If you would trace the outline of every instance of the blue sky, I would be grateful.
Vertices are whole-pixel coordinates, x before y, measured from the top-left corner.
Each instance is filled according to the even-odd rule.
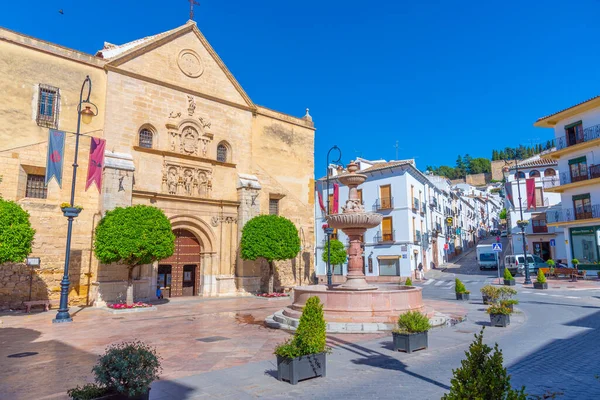
[[[317,128],[315,144],[316,176],[324,175],[326,151],[335,143],[342,149],[344,163],[356,157],[395,159],[395,142],[399,142],[399,158],[416,158],[417,166],[454,164],[457,154],[490,157],[493,148],[543,142],[554,136],[551,130],[532,127],[533,122],[538,118],[599,94],[600,56],[598,45],[600,3],[596,1],[517,1],[497,2],[475,1],[418,1],[258,0],[253,2],[237,0],[201,0],[194,20],[255,103],[301,117],[309,106]],[[118,44],[171,29],[187,22],[189,5],[185,0],[106,1],[33,0],[25,2],[6,2],[0,15],[0,26],[93,54],[106,41]]]

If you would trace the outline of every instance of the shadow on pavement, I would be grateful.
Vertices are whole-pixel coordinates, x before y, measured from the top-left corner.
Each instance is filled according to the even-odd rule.
[[[552,305],[563,306],[580,308],[589,309],[600,309],[600,306],[592,306],[573,304],[561,303],[549,301],[548,302],[538,301],[521,301],[518,303],[523,304],[531,304],[548,305],[548,304]]]
[[[600,346],[597,345],[600,340],[600,311],[596,311],[585,316],[563,324],[567,326],[589,328],[567,338],[555,339],[544,345],[525,353],[508,367],[516,386],[527,385],[526,392],[530,393],[563,392],[561,399],[600,399],[600,383],[595,377],[598,373],[598,360],[600,356]],[[535,379],[531,379],[533,374],[535,375]]]
[[[332,342],[336,342],[336,347],[346,350],[360,356],[361,358],[351,360],[354,364],[361,365],[365,365],[378,368],[399,371],[433,385],[437,386],[446,390],[450,390],[449,386],[427,377],[408,370],[406,365],[396,358],[362,346],[344,341],[338,338],[331,338]]]

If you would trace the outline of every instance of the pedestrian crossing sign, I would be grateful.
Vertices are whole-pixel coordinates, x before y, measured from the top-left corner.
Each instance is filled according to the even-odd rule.
[[[493,243],[492,246],[492,250],[495,252],[502,252],[502,244],[500,243]]]

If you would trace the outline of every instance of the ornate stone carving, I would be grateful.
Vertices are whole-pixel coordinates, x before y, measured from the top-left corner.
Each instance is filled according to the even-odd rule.
[[[237,218],[233,217],[225,217],[224,220],[225,223],[230,223],[228,224],[235,223],[237,222]]]
[[[170,111],[169,118],[177,118],[181,117],[181,112],[178,112],[176,113],[172,111],[171,113]]]
[[[205,128],[209,128],[209,130],[211,126],[211,122],[206,119],[202,117],[199,117],[200,124],[201,124],[203,129]]]
[[[187,95],[188,99],[188,114],[189,116],[193,116],[196,108],[196,105],[194,97],[190,95]]]
[[[186,154],[197,154],[198,147],[199,135],[197,130],[191,126],[186,126],[181,134],[180,145],[180,152]]]
[[[165,160],[163,166],[162,191],[172,195],[180,195],[194,197],[209,198],[212,190],[212,170],[208,168],[193,166],[176,164]]]
[[[211,224],[213,227],[217,227],[219,222],[219,217],[217,216],[213,216],[211,219]]]
[[[180,69],[185,75],[192,78],[196,78],[202,75],[204,68],[200,56],[194,51],[190,49],[185,49],[180,52],[178,58],[177,62]]]

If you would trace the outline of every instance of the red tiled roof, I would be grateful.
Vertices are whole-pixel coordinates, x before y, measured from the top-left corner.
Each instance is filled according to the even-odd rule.
[[[529,160],[525,160],[522,162],[518,164],[519,168],[526,168],[544,166],[557,166],[558,162],[555,160],[551,160],[547,159],[537,158],[538,159]],[[514,165],[509,169],[513,170],[516,169]]]

